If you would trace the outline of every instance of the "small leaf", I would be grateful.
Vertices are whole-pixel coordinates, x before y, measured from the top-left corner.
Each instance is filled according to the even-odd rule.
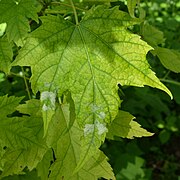
[[[7,27],[6,31],[9,41],[13,40],[17,45],[21,45],[21,47],[24,43],[24,39],[27,35],[27,34],[30,30],[30,28],[29,23],[27,18],[30,18],[38,22],[38,18],[37,13],[40,9],[39,8],[36,4],[37,2],[34,0],[1,0],[0,3],[0,23],[7,23]]]
[[[117,116],[114,120],[110,125],[108,129],[107,138],[112,139],[114,139],[115,136],[125,138],[133,139],[135,137],[152,136],[153,134],[142,128],[140,126],[137,122],[133,121],[134,117],[130,114],[127,112],[123,111],[119,111],[118,115]]]
[[[153,26],[149,24],[146,21],[142,26],[142,31],[141,33],[144,40],[148,42],[147,43],[154,47],[155,48],[158,46],[156,45],[163,44],[165,40],[163,32],[159,30]]]
[[[3,118],[12,113],[17,109],[15,108],[19,105],[20,101],[25,97],[16,97],[12,96],[8,97],[7,95],[5,96],[0,96],[0,117]]]
[[[163,130],[160,132],[158,137],[159,137],[161,144],[165,144],[168,140],[169,142],[169,140],[171,136],[170,132],[164,129],[165,130]]]
[[[157,55],[164,67],[174,72],[179,73],[180,71],[180,52],[172,49],[163,48],[159,47],[156,48],[154,53]]]

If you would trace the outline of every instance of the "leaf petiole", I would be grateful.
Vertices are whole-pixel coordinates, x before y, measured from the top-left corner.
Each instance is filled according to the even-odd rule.
[[[29,99],[31,99],[31,97],[29,89],[27,82],[27,80],[25,76],[25,73],[23,67],[21,67],[22,73],[23,73],[23,77],[26,88],[26,89]]]
[[[79,24],[78,17],[76,9],[72,0],[69,0],[72,6],[73,11],[74,13],[76,25],[78,25]]]

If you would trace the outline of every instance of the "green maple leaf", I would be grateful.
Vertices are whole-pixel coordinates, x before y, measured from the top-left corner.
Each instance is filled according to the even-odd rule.
[[[50,169],[51,171],[49,178],[51,180],[64,178],[65,179],[77,180],[80,179],[90,179],[95,180],[101,177],[108,179],[115,179],[111,168],[107,161],[107,157],[99,150],[97,151],[96,155],[93,155],[83,166],[77,173],[73,173],[78,163],[80,156],[80,141],[82,134],[83,136],[83,131],[79,128],[75,120],[74,112],[73,114],[74,109],[72,105],[66,104],[57,107],[56,112],[54,116],[51,124],[47,134],[47,142],[49,146],[53,148],[55,152],[56,160],[52,165]]]
[[[24,97],[13,97],[15,96],[8,97],[7,95],[5,96],[1,96],[0,99],[0,114],[1,118],[7,118],[7,114],[8,115],[12,113],[16,110],[16,108],[19,104],[23,98]]]
[[[111,122],[117,115],[120,102],[117,92],[117,84],[138,86],[142,87],[145,85],[158,88],[165,91],[171,96],[170,92],[159,80],[150,68],[146,58],[147,52],[152,49],[149,45],[140,39],[138,35],[133,34],[126,29],[130,26],[139,23],[139,19],[131,18],[127,13],[119,11],[117,7],[111,9],[107,9],[103,6],[98,6],[93,8],[87,13],[79,24],[74,24],[58,16],[51,16],[41,17],[42,25],[31,34],[25,45],[21,50],[16,60],[12,65],[31,66],[32,70],[32,79],[31,77],[32,88],[34,92],[40,91],[42,95],[42,100],[43,106],[42,110],[44,115],[45,133],[46,134],[55,109],[54,104],[54,100],[56,96],[61,96],[64,91],[68,90],[72,93],[72,97],[75,103],[76,117],[78,124],[84,132],[82,142],[81,156],[77,170],[81,168],[88,158],[95,154],[105,137],[107,131],[106,124]]]
[[[18,174],[22,174],[23,169],[27,166],[30,171],[36,167],[39,162],[43,157],[47,150],[45,140],[42,139],[43,133],[43,124],[42,117],[40,109],[40,104],[38,100],[31,100],[26,103],[27,104],[19,105],[16,109],[22,113],[31,115],[30,117],[26,116],[13,118],[9,118],[14,126],[10,129],[9,133],[10,134],[6,133],[8,137],[7,139],[11,142],[9,144],[5,143],[6,149],[1,158],[1,160],[3,163],[3,168],[2,166],[3,171],[0,177],[4,177],[9,175]],[[22,98],[9,97],[9,98],[5,97],[1,97],[1,106],[3,109],[2,113],[5,112],[9,112],[13,111]],[[2,136],[2,135],[6,129],[0,131],[1,133],[0,140]],[[19,137],[14,133],[19,133],[18,131],[22,132]],[[10,127],[12,127],[7,118],[6,120]],[[1,119],[0,123],[5,123],[4,119]],[[4,138],[1,140],[5,141]],[[23,122],[23,125],[20,124]],[[13,132],[16,131],[17,129],[17,132]]]
[[[27,34],[30,30],[30,28],[28,18],[30,18],[38,22],[38,18],[37,11],[38,13],[40,9],[37,5],[35,0],[1,0],[0,3],[0,23],[7,23],[7,27],[6,31],[9,41],[13,40],[18,45],[22,46],[23,44],[24,39],[27,35]]]
[[[118,115],[117,116],[110,125],[108,129],[107,138],[112,139],[114,139],[115,136],[125,138],[133,139],[135,137],[152,136],[153,134],[142,128],[140,126],[137,122],[133,121],[134,117],[130,114],[127,112],[123,111],[119,111]]]
[[[24,126],[24,122],[25,122],[23,118],[15,117],[9,118],[11,117],[7,117],[7,115],[11,114],[15,109],[19,103],[23,98],[22,97],[20,98],[3,96],[1,97],[0,98],[0,140],[2,140],[6,147],[17,148],[17,147],[22,148],[27,148],[32,145],[32,142],[36,142],[36,138],[30,128]]]

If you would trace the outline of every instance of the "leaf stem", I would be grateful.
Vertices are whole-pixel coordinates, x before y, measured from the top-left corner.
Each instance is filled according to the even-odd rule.
[[[163,78],[164,79],[166,79],[170,73],[170,71],[169,69]]]
[[[161,78],[163,79],[159,79],[163,82],[166,82],[172,84],[180,86],[180,82],[179,82],[172,80]]]
[[[21,67],[22,73],[23,73],[23,77],[26,88],[26,89],[29,99],[31,99],[31,97],[29,89],[27,82],[27,80],[25,76],[25,73],[23,67]]]
[[[22,75],[11,72],[10,71],[10,75],[13,75],[19,77],[24,78]],[[28,79],[30,78],[26,77],[25,76],[26,80],[30,80]]]
[[[77,14],[76,9],[72,0],[69,0],[72,6],[75,18],[76,25],[80,24],[79,23]]]

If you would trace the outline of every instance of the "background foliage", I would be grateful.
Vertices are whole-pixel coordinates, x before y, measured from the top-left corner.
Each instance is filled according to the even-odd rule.
[[[136,139],[124,139],[124,137],[131,138],[139,134],[129,131],[129,134],[120,134],[115,138],[108,132],[106,141],[100,148],[104,153],[98,151],[97,155],[92,157],[84,166],[73,179],[84,178],[84,171],[88,172],[87,179],[95,179],[102,177],[109,179],[113,177],[110,166],[107,162],[107,156],[117,179],[123,180],[170,179],[178,180],[180,177],[180,152],[179,139],[180,117],[179,113],[180,97],[180,85],[179,80],[180,62],[180,4],[178,0],[166,0],[136,1],[136,3],[123,1],[111,1],[110,6],[113,7],[117,6],[121,10],[125,12],[129,12],[132,18],[138,17],[146,19],[139,25],[131,26],[138,23],[131,23],[128,30],[133,33],[138,34],[145,41],[155,49],[148,53],[147,57],[152,69],[160,79],[172,92],[174,99],[170,100],[169,96],[163,92],[146,86],[143,88],[119,85],[119,96],[122,101],[121,106],[121,111],[127,111],[133,115],[120,113],[120,117],[116,117],[115,122],[122,118],[127,118],[131,123],[130,129],[138,126],[137,122],[149,131],[155,133],[152,137]],[[15,66],[10,69],[10,61],[15,59],[21,50],[20,59],[32,43],[40,43],[36,41],[29,41],[28,45],[24,46],[27,37],[29,32],[39,28],[51,30],[51,24],[48,26],[43,26],[43,18],[39,19],[40,16],[55,15],[60,14],[66,19],[75,23],[74,14],[70,1],[54,1],[49,0],[31,1],[25,0],[20,9],[11,11],[14,4],[12,0],[4,1],[2,0],[0,5],[0,23],[7,23],[6,35],[1,29],[0,54],[0,99],[1,116],[0,130],[1,134],[0,153],[0,167],[2,179],[46,179],[51,171],[50,179],[63,179],[62,174],[70,171],[64,168],[60,160],[64,158],[67,147],[67,139],[71,139],[72,145],[79,152],[80,146],[76,143],[81,140],[83,134],[82,129],[77,132],[78,126],[74,119],[75,114],[71,113],[75,111],[69,91],[65,93],[65,99],[61,97],[63,105],[57,107],[55,114],[51,112],[48,116],[53,116],[49,129],[45,129],[49,135],[47,139],[47,145],[42,139],[44,133],[42,128],[43,124],[41,112],[41,105],[38,99],[44,100],[39,92],[32,93],[42,89],[34,85],[32,89],[29,79],[36,70],[27,66],[33,66],[29,60],[32,56],[27,57],[28,63],[18,63],[24,67]],[[85,12],[94,5],[103,4],[109,4],[109,1],[83,1],[73,0],[80,20],[83,17]],[[74,158],[71,147],[64,162],[68,164]],[[141,128],[140,137],[152,134]],[[56,128],[56,124],[58,124],[57,117],[61,117],[61,129]],[[113,133],[119,128],[111,126],[108,130]],[[40,36],[42,32],[38,33],[32,33],[32,37]],[[68,127],[70,129],[69,133],[61,136]],[[16,159],[16,156],[18,160],[12,167],[12,159]],[[27,175],[14,175],[20,172],[24,172]],[[75,93],[76,88],[70,87],[71,91]],[[44,105],[52,105],[52,102],[48,101]],[[77,164],[72,164],[71,169],[73,170]],[[67,118],[70,118],[69,124],[66,124]],[[28,11],[23,8],[28,4]],[[47,146],[52,147],[47,152]],[[108,169],[106,173],[101,169]],[[117,133],[124,131],[121,128]],[[33,100],[27,101],[31,96]],[[134,115],[137,120],[132,120]],[[10,10],[5,13],[4,9]],[[52,24],[53,19],[49,19]],[[29,157],[29,159],[24,159],[24,157]],[[80,157],[75,157],[74,161]],[[23,163],[23,167],[18,165]],[[73,177],[67,177],[68,180]],[[44,21],[48,21],[45,17]]]

